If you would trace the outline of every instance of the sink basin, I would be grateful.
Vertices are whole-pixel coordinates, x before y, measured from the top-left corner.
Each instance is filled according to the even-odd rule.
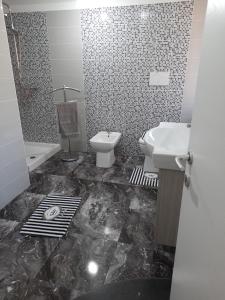
[[[147,146],[148,151],[150,156],[152,157],[153,163],[155,167],[161,169],[165,169],[180,170],[175,160],[175,156],[180,156],[187,155],[188,151],[189,140],[190,134],[190,128],[187,123],[161,122],[159,126],[152,129],[148,131],[145,135],[144,140]]]

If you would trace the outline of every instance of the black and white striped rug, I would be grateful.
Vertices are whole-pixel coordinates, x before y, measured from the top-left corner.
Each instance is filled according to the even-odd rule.
[[[134,167],[132,174],[130,178],[129,183],[134,185],[143,186],[149,187],[157,189],[159,185],[159,183],[158,174],[156,173],[144,172],[142,167],[136,167],[135,169]]]
[[[79,207],[81,201],[81,197],[72,197],[61,195],[57,195],[53,194],[47,196],[39,205],[33,213],[28,220],[22,227],[20,233],[22,234],[36,236],[54,237],[57,238],[63,237],[67,232],[69,226],[74,215],[76,211]],[[48,209],[54,206],[58,206],[60,209],[60,213],[55,219],[51,220],[46,220],[44,217],[44,212]]]

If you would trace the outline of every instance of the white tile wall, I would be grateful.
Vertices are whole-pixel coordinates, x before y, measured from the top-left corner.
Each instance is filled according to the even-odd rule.
[[[51,60],[52,59],[65,59],[65,57],[70,60],[71,59],[73,59],[77,57],[81,57],[82,55],[82,51],[80,47],[80,45],[69,43],[65,46],[64,44],[60,44],[52,43],[50,49]]]
[[[11,62],[12,61],[8,58],[7,60],[6,53],[5,54],[1,53],[1,48],[0,50],[0,57],[1,63],[0,74],[0,78],[3,78],[12,79],[12,74],[9,68],[8,67]]]
[[[9,78],[0,78],[1,82],[0,97],[0,102],[3,101],[7,101],[14,100],[18,99],[16,97],[15,86],[13,81],[13,77]],[[4,56],[2,58],[4,61]]]
[[[190,122],[192,118],[192,112],[195,100],[195,94],[198,76],[198,72],[200,60],[202,36],[204,28],[204,23],[207,4],[207,0],[194,0],[193,16],[191,36],[188,55],[188,61],[186,73],[184,93],[184,98],[182,106],[182,111],[181,122]]]
[[[0,208],[4,207],[9,202],[29,186],[29,181],[28,170],[26,164],[24,146],[18,106],[14,83],[11,63],[5,26],[2,8],[0,10],[0,89]]]
[[[13,180],[9,182],[7,186],[4,186],[4,188],[0,190],[1,208],[8,204],[9,202],[25,189],[28,185],[29,180],[27,176],[23,176],[23,174],[20,174],[16,177],[14,176]]]
[[[79,27],[80,25],[80,12],[78,11],[69,10],[64,14],[63,15],[61,11],[55,11],[51,13],[48,14],[48,26],[51,27]]]
[[[9,143],[4,145],[4,147],[0,147],[0,164],[2,169],[4,169],[8,167],[9,163],[9,156],[10,158],[10,163],[16,161],[16,160],[20,160],[20,161],[24,159],[24,142],[21,140],[16,140],[15,142]]]
[[[78,75],[78,83],[77,81],[78,88],[82,88],[82,84],[83,80],[82,75],[83,77],[82,66],[82,62],[79,60],[70,59],[64,58],[66,59],[59,59],[49,60],[51,61],[52,69],[52,76],[60,74],[65,75],[76,76],[77,73]]]

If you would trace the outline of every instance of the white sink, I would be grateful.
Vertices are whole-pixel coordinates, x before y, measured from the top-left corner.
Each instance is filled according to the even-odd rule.
[[[180,170],[175,160],[176,156],[182,156],[187,155],[188,151],[189,140],[190,134],[190,126],[186,123],[161,122],[159,126],[152,129],[148,131],[145,135],[144,140],[146,144],[149,154],[152,158],[154,166],[160,169],[165,169]]]

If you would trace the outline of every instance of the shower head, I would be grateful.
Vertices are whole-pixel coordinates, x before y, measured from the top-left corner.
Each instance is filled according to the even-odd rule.
[[[8,4],[4,2],[2,2],[3,8],[5,7],[7,10],[8,11],[4,11],[4,15],[5,17],[9,17],[10,19],[11,25],[11,29],[15,30],[13,22],[12,13],[10,6]]]
[[[12,34],[13,38],[13,43],[14,43],[16,59],[17,67],[18,72],[20,81],[21,81],[21,53],[20,40],[20,36],[19,32],[15,29],[13,21],[13,16],[10,7],[7,3],[3,2],[2,3],[3,8],[7,9],[7,11],[4,11],[4,14],[7,19],[9,18],[9,20],[6,20],[6,24],[7,32],[8,34]]]
[[[10,16],[9,17],[11,18],[11,9],[9,5],[7,3],[3,2],[2,2],[4,15],[6,17]],[[7,11],[5,11],[6,8]]]
[[[3,6],[7,7],[7,8],[10,12],[10,7],[7,3],[3,2],[2,3]]]
[[[7,10],[8,11],[4,11],[4,15],[5,17],[9,17],[10,19],[10,25],[6,25],[6,28],[12,31],[12,33],[18,36],[19,34],[19,32],[15,29],[13,21],[12,12],[10,7],[7,3],[3,2],[2,3],[4,9],[4,6]]]

